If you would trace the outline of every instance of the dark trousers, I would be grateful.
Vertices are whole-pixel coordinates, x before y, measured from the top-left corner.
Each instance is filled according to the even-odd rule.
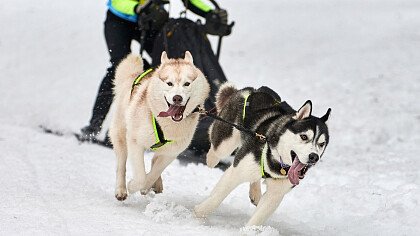
[[[97,128],[101,128],[103,121],[104,121],[112,103],[113,97],[112,91],[113,85],[113,79],[115,75],[115,69],[119,62],[127,56],[131,52],[131,48],[130,48],[132,40],[140,42],[141,32],[139,31],[137,23],[130,22],[122,19],[108,11],[106,19],[104,23],[104,30],[105,38],[110,58],[111,65],[107,70],[106,74],[101,83],[97,94],[93,109],[92,116],[90,120],[90,125]],[[143,48],[150,56],[153,48],[153,37],[148,33],[145,38]],[[144,70],[151,66],[145,60]]]

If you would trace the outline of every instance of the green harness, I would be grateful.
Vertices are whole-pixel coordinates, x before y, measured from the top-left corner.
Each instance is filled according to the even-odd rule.
[[[174,141],[170,140],[166,140],[164,136],[163,132],[160,126],[156,120],[156,119],[152,114],[152,124],[154,132],[156,143],[151,146],[150,149],[154,151],[168,143],[172,143]],[[145,71],[136,78],[133,82],[131,90],[131,95],[133,91],[135,86],[139,85],[141,81],[143,78],[154,70],[153,68],[149,68],[149,69]]]
[[[249,105],[248,99],[251,94],[250,93],[246,95],[245,98],[244,102],[243,111],[242,117],[243,121],[245,121],[246,113],[246,109]]]
[[[268,145],[266,142],[264,145],[260,159],[260,163],[261,175],[264,179],[265,176],[264,165],[264,159],[266,159],[267,155]],[[251,93],[248,93],[244,98],[244,103],[242,113],[242,118],[243,122],[245,122],[246,114],[246,109],[249,105],[248,98],[250,97]]]
[[[271,176],[267,176],[265,171],[264,168],[264,161],[267,157],[268,145],[268,143],[265,143],[261,154],[260,162],[261,176],[264,178],[269,177],[274,178],[276,177]],[[284,168],[283,169],[283,165],[280,169],[280,175],[285,176],[287,176],[288,172],[288,170]]]
[[[153,68],[149,68],[149,69],[145,71],[136,78],[133,82],[131,90],[131,95],[133,91],[135,86],[139,85],[142,79],[147,75],[154,70]]]
[[[149,148],[155,151],[155,150],[163,146],[168,143],[172,143],[174,141],[170,140],[166,140],[164,136],[163,132],[160,126],[156,120],[154,116],[152,116],[152,121],[155,137],[156,143]]]
[[[267,178],[266,173],[264,169],[264,160],[267,158],[268,144],[269,143],[265,142],[261,155],[260,160],[260,167],[261,175],[263,178]],[[244,101],[242,117],[243,122],[245,122],[246,114],[247,106],[248,108],[249,104],[248,100],[251,94],[251,92],[244,97]],[[284,168],[282,167],[280,170],[280,174],[283,176],[287,176],[287,172],[289,172]],[[277,104],[277,101],[276,102]]]

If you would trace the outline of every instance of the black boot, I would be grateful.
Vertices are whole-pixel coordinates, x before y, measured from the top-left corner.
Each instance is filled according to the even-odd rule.
[[[102,127],[94,125],[89,125],[87,126],[86,126],[81,129],[81,133],[80,140],[82,141],[86,141],[94,139],[99,133]]]
[[[113,146],[111,140],[109,136],[109,129],[106,133],[104,141],[104,144],[106,147],[113,148]]]

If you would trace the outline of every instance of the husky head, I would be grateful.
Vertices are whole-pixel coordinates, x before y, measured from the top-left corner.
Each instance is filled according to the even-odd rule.
[[[190,52],[186,51],[184,59],[169,59],[164,51],[161,56],[161,64],[154,74],[158,79],[153,80],[152,87],[153,94],[151,104],[154,114],[158,114],[159,117],[171,117],[174,122],[178,122],[189,115],[198,105],[202,105],[208,96],[210,89],[210,87],[204,75],[193,63],[193,58]]]
[[[290,181],[294,184],[299,184],[299,178],[302,178],[308,168],[316,164],[319,160],[327,147],[329,140],[329,133],[327,123],[331,111],[330,107],[327,111],[325,115],[320,118],[311,115],[312,109],[312,103],[308,100],[290,119],[280,131],[276,149],[285,162],[291,163],[288,176]]]

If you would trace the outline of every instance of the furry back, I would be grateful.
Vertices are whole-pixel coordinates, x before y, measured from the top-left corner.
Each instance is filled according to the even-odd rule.
[[[216,105],[217,111],[221,111],[221,110],[226,103],[232,95],[236,93],[238,91],[234,85],[230,83],[224,83],[220,88],[217,94],[216,95]]]

